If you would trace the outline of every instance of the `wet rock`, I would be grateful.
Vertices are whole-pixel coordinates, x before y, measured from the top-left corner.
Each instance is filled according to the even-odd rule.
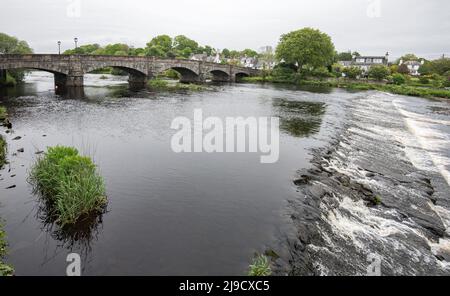
[[[16,177],[15,173],[14,175],[9,176],[12,178]]]
[[[4,189],[11,189],[16,188],[16,185],[12,185],[12,186],[7,187]]]
[[[24,148],[21,148],[17,150],[17,152],[22,153],[24,153]]]
[[[39,155],[44,153],[44,151],[38,151],[34,153],[37,155]]]
[[[307,175],[302,175],[299,179],[295,180],[294,183],[297,186],[301,186],[307,184],[308,184],[311,179],[311,177]]]
[[[19,140],[23,138],[20,136],[18,136],[12,139],[13,140]]]

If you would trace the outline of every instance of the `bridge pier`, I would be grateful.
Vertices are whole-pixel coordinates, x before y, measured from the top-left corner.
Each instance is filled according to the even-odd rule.
[[[129,87],[133,89],[141,89],[146,87],[148,80],[148,76],[138,75],[129,74],[129,78],[128,83],[129,81]]]
[[[60,89],[68,87],[81,87],[84,85],[84,81],[83,76],[76,76],[68,75],[57,73],[54,74],[55,87]]]

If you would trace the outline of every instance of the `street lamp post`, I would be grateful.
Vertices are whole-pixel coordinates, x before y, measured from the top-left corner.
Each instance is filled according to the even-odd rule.
[[[61,41],[59,41],[57,42],[58,46],[58,53],[60,56],[61,52]]]
[[[75,49],[77,49],[77,45],[78,39],[76,36],[74,39],[75,45]]]

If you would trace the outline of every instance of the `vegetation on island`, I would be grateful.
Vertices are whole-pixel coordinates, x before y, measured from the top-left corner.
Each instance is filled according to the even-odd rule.
[[[166,80],[158,78],[154,79],[152,79],[148,81],[148,86],[151,90],[166,91],[178,91],[182,90],[189,91],[201,91],[206,90],[206,87],[201,85],[195,84],[186,84],[178,82],[174,83],[171,83],[171,81]]]
[[[38,158],[31,170],[29,178],[30,183],[34,186],[35,191],[41,195],[50,210],[50,215],[55,217],[55,221],[62,226],[74,224],[84,217],[101,212],[107,202],[105,190],[104,180],[99,174],[95,165],[89,157],[80,156],[78,150],[71,147],[57,146],[55,147],[50,147],[44,156]]]

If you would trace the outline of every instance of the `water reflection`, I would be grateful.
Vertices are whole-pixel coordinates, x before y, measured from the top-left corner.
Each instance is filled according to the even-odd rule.
[[[324,103],[303,101],[291,101],[284,99],[274,99],[273,105],[279,109],[280,125],[280,129],[292,136],[297,137],[307,137],[319,132],[322,121],[322,117],[325,112],[326,105]]]
[[[41,230],[44,232],[49,234],[54,240],[58,242],[58,247],[66,249],[71,251],[76,250],[81,255],[87,256],[91,250],[92,243],[96,241],[103,222],[103,216],[107,211],[106,207],[95,213],[81,217],[77,223],[73,225],[60,226],[57,221],[57,218],[54,212],[54,206],[40,197],[37,206],[36,217],[41,223]]]

